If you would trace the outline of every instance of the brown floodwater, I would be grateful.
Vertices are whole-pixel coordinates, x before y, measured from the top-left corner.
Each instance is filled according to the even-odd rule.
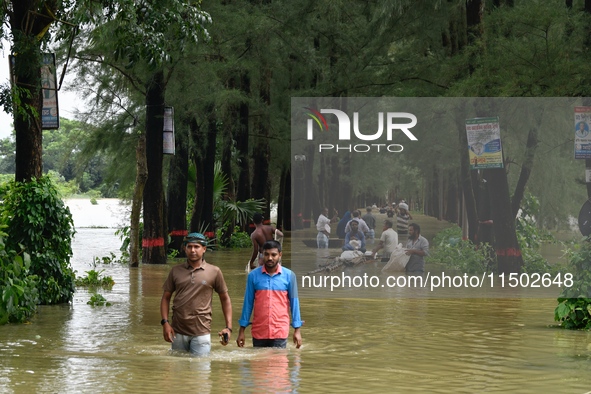
[[[591,393],[591,333],[557,329],[553,318],[556,298],[467,298],[403,297],[398,293],[388,297],[359,296],[350,291],[346,297],[326,297],[320,292],[302,292],[301,300],[303,347],[297,350],[290,342],[287,350],[253,349],[247,332],[247,347],[240,349],[235,344],[235,334],[229,346],[223,347],[213,334],[211,355],[203,359],[169,354],[169,344],[163,341],[159,309],[162,285],[169,270],[176,260],[167,265],[155,266],[145,265],[137,269],[116,265],[101,266],[116,282],[112,290],[100,292],[114,305],[107,307],[92,307],[86,304],[92,294],[79,288],[71,305],[43,306],[30,324],[0,326],[0,393],[32,393],[194,392],[198,393],[255,392],[423,393],[496,392],[525,393]],[[120,242],[111,229],[79,229],[74,244],[73,265],[79,276],[91,268],[92,257],[117,252]],[[234,322],[239,318],[245,284],[244,267],[251,250],[208,251],[207,260],[222,268],[232,298]],[[292,245],[288,236],[285,242],[286,250],[304,248],[299,238],[314,237],[311,229],[297,233]],[[214,296],[214,331],[221,329],[224,324],[218,297]],[[423,233],[429,236],[445,224],[423,219]],[[328,250],[331,255],[339,250]]]

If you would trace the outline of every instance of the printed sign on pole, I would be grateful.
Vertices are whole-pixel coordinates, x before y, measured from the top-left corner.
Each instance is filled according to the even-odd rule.
[[[51,53],[46,53],[42,55],[41,78],[43,103],[42,106],[42,114],[41,118],[42,122],[42,129],[59,129],[59,114],[56,78],[55,54]]]
[[[503,168],[503,160],[499,121],[499,117],[491,117],[487,118],[475,118],[466,120],[466,129],[468,144],[470,164],[470,169],[480,169]]]
[[[164,107],[164,111],[163,118],[164,116],[163,129],[163,154],[175,154],[175,148],[174,125],[174,111],[173,107]]]
[[[42,129],[59,129],[59,109],[58,102],[56,69],[55,60],[55,54],[51,53],[46,53],[42,55],[42,63],[40,68],[41,80],[42,107],[41,114],[41,121]],[[15,75],[14,70],[16,58],[12,55],[9,56],[10,81],[13,86],[18,82]]]
[[[591,111],[591,107],[575,107],[574,116],[574,135],[574,151],[575,159],[591,159],[591,135],[590,131]]]

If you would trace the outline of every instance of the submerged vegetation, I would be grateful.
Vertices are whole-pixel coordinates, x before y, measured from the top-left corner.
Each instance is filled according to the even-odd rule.
[[[102,287],[111,288],[115,283],[112,277],[103,275],[105,269],[97,271],[98,270],[92,270],[86,271],[87,275],[83,277],[76,278],[76,285],[83,287]]]
[[[461,228],[457,226],[453,226],[438,233],[434,238],[431,253],[426,259],[427,262],[433,262],[438,263],[456,270],[470,274],[485,272],[491,270],[490,261],[490,252],[492,248],[489,244],[483,244],[478,247],[469,240],[462,239]]]
[[[104,297],[104,296],[99,293],[94,293],[86,304],[93,306],[111,306],[112,304],[111,302],[107,301]]]
[[[438,263],[468,274],[480,273],[489,271],[494,272],[496,268],[495,254],[492,246],[487,243],[475,244],[469,240],[462,239],[462,232],[460,226],[453,226],[438,233],[433,240],[431,255],[427,257],[427,261]],[[522,271],[528,273],[543,273],[556,274],[564,268],[558,265],[552,265],[542,256],[540,249],[543,243],[556,243],[557,241],[550,232],[539,227],[535,220],[540,208],[538,199],[534,196],[528,194],[523,200],[520,213],[516,220],[516,233],[523,259]]]
[[[565,286],[562,292],[558,298],[558,305],[555,310],[555,320],[560,322],[561,327],[569,329],[591,329],[591,239],[587,238],[580,244],[575,244],[571,249],[567,250],[567,254],[569,262],[568,268],[573,274],[572,286]]]

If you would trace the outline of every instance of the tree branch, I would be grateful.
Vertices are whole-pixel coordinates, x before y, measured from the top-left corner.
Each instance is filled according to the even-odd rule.
[[[123,76],[128,80],[133,87],[135,89],[143,95],[145,96],[146,92],[141,86],[145,85],[141,80],[137,80],[131,75],[127,73],[122,69],[118,66],[109,62],[98,56],[98,58],[87,57],[78,55],[73,56],[78,60],[94,62],[95,63],[106,65],[113,68],[119,72]],[[138,84],[141,84],[139,87]]]

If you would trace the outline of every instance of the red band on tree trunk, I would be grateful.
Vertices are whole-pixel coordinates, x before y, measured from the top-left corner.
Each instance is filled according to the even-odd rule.
[[[159,237],[159,238],[148,239],[144,238],[142,241],[142,247],[159,247],[164,246],[164,239],[163,237]]]
[[[496,254],[499,256],[521,256],[521,252],[519,249],[513,248],[508,248],[506,249],[500,249],[496,250]]]

